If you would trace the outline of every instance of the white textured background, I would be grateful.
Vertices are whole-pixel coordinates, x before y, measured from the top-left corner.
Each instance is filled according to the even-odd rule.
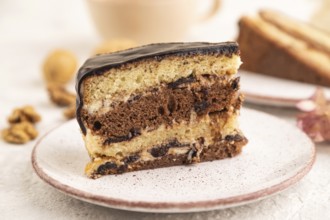
[[[136,213],[111,209],[89,204],[64,195],[41,181],[33,172],[30,160],[30,155],[35,141],[19,146],[7,144],[0,140],[0,219],[330,219],[330,145],[317,146],[317,160],[311,172],[301,181],[293,187],[282,193],[271,198],[252,204],[236,208],[208,212],[187,214],[152,214]],[[0,0],[0,129],[6,128],[6,117],[14,107],[30,104],[36,107],[44,119],[37,125],[41,135],[51,128],[64,121],[61,110],[50,103],[41,78],[41,63],[46,54],[52,49],[61,47],[69,49],[77,54],[81,63],[89,56],[91,51],[100,40],[93,27],[84,1],[78,0]],[[306,0],[280,1],[266,1],[226,0],[218,17],[203,27],[194,28],[188,40],[201,40],[216,41],[229,40],[235,38],[237,17],[243,12],[252,14],[258,7],[274,7],[307,21],[319,5],[319,1]],[[275,109],[249,105],[253,107],[277,115],[294,123],[295,112],[283,109]]]

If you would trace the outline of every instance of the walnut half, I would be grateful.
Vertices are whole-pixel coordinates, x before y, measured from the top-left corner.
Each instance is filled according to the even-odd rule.
[[[75,95],[67,91],[64,86],[59,85],[55,84],[48,84],[48,86],[47,87],[50,98],[53,103],[59,106],[69,106],[75,103],[76,97]]]
[[[8,122],[11,124],[19,123],[23,122],[27,122],[34,123],[39,122],[41,119],[40,115],[38,114],[32,106],[25,106],[23,107],[14,109],[12,113],[8,118]]]
[[[19,144],[23,144],[31,140],[35,139],[38,135],[38,131],[35,129],[34,124],[35,123],[39,122],[41,119],[40,115],[38,114],[32,106],[25,106],[23,107],[14,109],[10,116],[8,117],[8,121],[10,125],[10,127],[3,130],[2,131],[2,136],[5,141],[10,143]]]
[[[38,136],[38,132],[35,128],[30,122],[24,121],[23,122],[12,124],[12,126],[2,131],[2,135],[4,140],[10,143],[21,144],[23,144],[29,141],[34,139]]]
[[[66,118],[69,119],[75,118],[76,114],[76,106],[77,105],[73,104],[71,105],[64,110],[63,113]]]

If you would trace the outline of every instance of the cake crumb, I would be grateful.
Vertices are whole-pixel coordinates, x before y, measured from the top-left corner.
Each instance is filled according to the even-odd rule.
[[[40,115],[38,114],[32,106],[26,105],[28,106],[22,106],[24,107],[14,109],[12,113],[8,118],[8,122],[11,124],[21,123],[22,122],[26,122],[35,123],[40,121],[41,119]]]
[[[2,133],[3,139],[7,142],[17,144],[23,144],[29,141],[34,139],[38,136],[38,132],[35,128],[32,123],[25,121],[24,121],[14,124],[8,128],[3,130]]]
[[[75,103],[76,97],[75,95],[67,91],[64,86],[56,84],[48,84],[47,88],[51,101],[55,104],[59,106],[70,106],[74,104]]]

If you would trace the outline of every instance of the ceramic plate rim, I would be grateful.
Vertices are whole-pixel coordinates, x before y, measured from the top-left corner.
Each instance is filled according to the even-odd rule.
[[[241,91],[244,95],[245,99],[246,102],[254,104],[270,106],[284,107],[291,108],[295,108],[296,104],[300,101],[302,100],[298,99],[286,98],[280,97],[268,96],[255,94],[247,92]]]
[[[31,163],[36,174],[45,182],[62,192],[76,198],[87,202],[117,209],[132,211],[167,213],[181,213],[212,210],[238,206],[242,204],[257,201],[280,192],[286,189],[290,186],[293,185],[303,178],[311,169],[316,159],[316,153],[315,144],[311,142],[311,154],[308,163],[298,171],[295,175],[269,187],[264,188],[250,193],[229,197],[217,199],[192,202],[156,202],[134,201],[112,198],[108,196],[95,195],[92,193],[77,189],[71,186],[69,186],[48,175],[38,163],[37,154],[37,150],[44,138],[70,121],[67,121],[55,127],[44,134],[36,143],[32,151],[31,158]],[[281,119],[269,114],[248,108],[243,108],[245,109],[256,112],[275,118],[289,124],[282,119]],[[172,209],[177,210],[173,212]]]
[[[246,92],[245,90],[241,88],[241,93],[243,93],[245,97],[245,101],[249,103],[268,106],[282,107],[291,108],[296,108],[297,103],[303,100],[310,98],[310,96],[304,97],[303,99],[297,98],[277,96],[269,96],[259,93]],[[330,89],[326,87],[314,84],[295,81],[290,80],[261,74],[254,72],[241,69],[238,72],[240,73],[239,77],[242,77],[242,74],[246,73],[259,75],[263,77],[268,77],[287,82],[291,82],[297,84],[312,86],[316,88],[319,87],[326,89]]]

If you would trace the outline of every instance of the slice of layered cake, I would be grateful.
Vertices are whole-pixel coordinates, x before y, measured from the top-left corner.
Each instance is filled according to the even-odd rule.
[[[231,42],[225,43],[176,43],[156,44],[144,46],[110,54],[101,55],[90,59],[80,68],[77,80],[77,117],[91,161],[86,167],[85,172],[89,177],[94,178],[108,174],[116,174],[131,171],[194,163],[232,157],[238,154],[247,141],[238,128],[237,119],[242,101],[242,97],[239,93],[239,79],[234,76],[241,62],[237,43]]]
[[[312,26],[289,17],[278,12],[267,10],[261,11],[257,16],[246,16],[241,18],[239,22],[239,32],[238,41],[242,53],[243,69],[254,72],[293,80],[326,86],[330,86],[330,35]]]

